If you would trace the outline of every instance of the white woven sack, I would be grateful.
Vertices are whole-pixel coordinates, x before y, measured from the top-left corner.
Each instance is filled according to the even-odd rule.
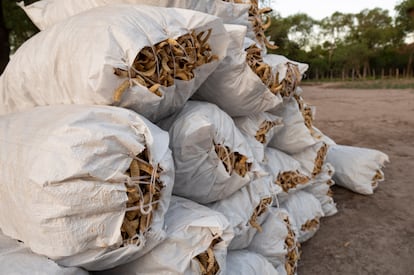
[[[101,270],[124,263],[142,255],[160,242],[165,236],[163,229],[164,216],[169,204],[174,178],[173,161],[168,145],[168,134],[139,115],[126,109],[106,106],[61,105],[59,106],[38,107],[29,111],[3,116],[0,122],[0,168],[2,172],[0,176],[0,227],[6,235],[22,241],[34,252],[48,257],[65,266],[81,266],[89,270]],[[136,179],[129,177],[126,173],[133,158],[145,149],[149,152],[149,164],[154,167],[160,166],[162,172],[158,174],[163,185],[157,209],[152,211],[153,219],[149,229],[138,236],[139,244],[123,243],[120,229],[127,210],[127,201],[126,184],[136,184]]]
[[[117,105],[134,110],[152,121],[157,121],[182,107],[185,103],[225,56],[228,41],[226,32],[220,19],[214,16],[188,10],[132,5],[110,5],[93,9],[69,18],[39,33],[24,43],[16,52],[0,79],[0,90],[3,95],[0,99],[0,115],[40,105],[71,104]],[[208,41],[214,54],[220,59],[200,66],[194,69],[194,78],[187,81],[176,79],[171,87],[162,86],[158,89],[161,96],[154,94],[146,87],[132,81],[119,102],[114,98],[115,92],[129,77],[114,75],[114,67],[127,71],[131,68],[138,53],[145,47],[149,47],[168,38],[176,38],[194,30],[198,33],[212,28],[212,32]]]
[[[279,131],[277,133],[269,143],[269,147],[273,147],[283,151],[289,154],[293,154],[298,153],[302,151],[306,148],[315,144],[317,141],[311,134],[311,133],[304,123],[304,119],[300,110],[297,101],[293,98],[285,99],[281,105],[275,110],[270,111],[276,115],[282,117],[284,125],[284,127]]]
[[[337,213],[338,211],[336,207],[336,204],[333,199],[332,195],[331,186],[336,183],[331,179],[334,174],[334,170],[333,166],[329,163],[325,163],[323,166],[322,172],[315,178],[311,180],[311,184],[304,189],[306,191],[314,195],[318,199],[321,204],[322,209],[324,213],[324,216],[331,216]]]
[[[321,142],[317,142],[317,143],[304,149],[304,150],[298,153],[292,154],[291,156],[298,161],[301,165],[301,171],[305,174],[311,178],[315,178],[321,172],[323,168],[323,164],[326,162],[326,158],[328,147],[325,143]],[[319,164],[317,160],[318,156],[321,161]]]
[[[201,1],[187,0],[41,0],[25,6],[22,3],[21,6],[29,17],[38,28],[42,30],[80,12],[93,8],[110,4],[132,4],[149,5],[161,7],[171,7],[187,9],[203,12],[220,17],[225,23],[232,24],[250,25],[248,18],[248,11],[251,4],[237,4],[220,0],[205,0]]]
[[[229,220],[234,232],[234,237],[229,246],[231,250],[247,248],[257,230],[254,225],[258,225],[259,227],[266,217],[268,209],[272,203],[272,199],[280,190],[272,184],[269,177],[264,177],[257,179],[225,199],[213,203],[207,204],[208,207],[221,213]],[[259,215],[255,215],[260,208],[261,214]],[[268,202],[268,204],[263,204],[264,200]]]
[[[336,143],[333,139],[326,135],[320,130],[314,126],[312,126],[312,130],[315,134],[314,133],[314,137],[317,137],[317,139],[325,143],[330,146],[331,145],[336,145]]]
[[[227,257],[227,275],[246,275],[250,274],[273,275],[279,275],[278,271],[261,255],[247,250],[237,250],[233,251],[229,251]]]
[[[256,74],[249,66],[246,60],[246,54],[244,46],[244,41],[246,33],[246,27],[238,25],[224,25],[229,34],[230,40],[226,56],[216,69],[200,87],[193,97],[195,99],[214,103],[231,116],[244,116],[266,111],[273,109],[283,101],[280,95],[274,95]]]
[[[307,176],[301,173],[301,164],[297,160],[281,151],[270,147],[265,149],[265,161],[263,164],[266,171],[272,176],[272,180],[274,184],[276,184],[279,174],[286,172],[290,172],[294,173],[296,172],[298,176],[305,177]],[[299,184],[294,187],[290,188],[286,191],[281,188],[281,190],[274,199],[273,205],[276,206],[286,200],[290,193],[296,192],[298,190],[302,189],[311,184],[309,180],[303,184]]]
[[[204,206],[183,198],[172,196],[170,206],[165,216],[165,223],[167,236],[166,240],[142,257],[128,264],[104,272],[101,274],[152,274],[156,275],[161,274],[202,274],[197,256],[207,251],[213,242],[217,242],[212,248],[215,260],[220,268],[219,272],[214,274],[222,275],[226,274],[226,263],[227,247],[233,235],[229,222],[223,215]]]
[[[268,64],[272,67],[272,72],[273,74],[278,76],[279,83],[283,83],[281,82],[286,78],[288,70],[288,67],[292,65],[297,66],[298,70],[299,70],[300,76],[295,75],[291,76],[294,78],[288,81],[292,81],[298,85],[302,79],[304,74],[308,70],[309,66],[308,64],[295,61],[293,61],[289,59],[282,55],[272,54],[267,54],[263,56],[263,61]],[[295,87],[294,91],[298,90]],[[294,86],[297,87],[299,86]]]
[[[351,146],[337,145],[332,145],[328,151],[327,158],[327,162],[331,163],[335,170],[334,179],[337,185],[341,186],[360,194],[368,195],[373,194],[379,183],[384,180],[384,177],[382,169],[386,162],[390,162],[388,156],[384,153],[378,150]]]
[[[229,116],[213,104],[196,101],[189,101],[181,111],[175,116],[163,121],[159,125],[164,129],[169,129],[170,139],[170,146],[174,157],[176,178],[173,191],[175,195],[181,196],[203,204],[223,199],[229,196],[253,180],[262,170],[255,160],[248,144]],[[222,161],[218,156],[215,150],[215,145],[227,146],[231,152],[237,152],[247,158],[247,163],[251,163],[251,169],[243,177],[234,171],[227,171]]]
[[[90,273],[80,268],[72,267],[64,267],[60,266],[53,261],[44,256],[38,255],[34,253],[26,246],[22,243],[5,236],[0,229],[0,265],[1,269],[0,273],[3,274],[24,275],[31,274],[60,275],[86,275]]]
[[[305,191],[301,190],[294,193],[290,194],[287,200],[281,204],[281,208],[285,209],[289,213],[293,220],[292,222],[297,230],[298,241],[302,243],[308,240],[315,235],[319,227],[319,221],[324,215],[320,202],[311,194]],[[318,221],[315,225],[310,228],[303,228],[307,223],[313,220]]]
[[[233,118],[234,122],[236,126],[242,133],[248,141],[249,144],[256,159],[260,162],[265,161],[264,151],[268,143],[273,136],[283,127],[283,123],[281,118],[266,112],[261,113],[253,114],[247,116],[237,117]],[[265,127],[267,128],[260,128]]]
[[[309,67],[309,65],[305,63],[303,63],[296,61],[291,60],[286,57],[282,55],[272,54],[268,54],[263,56],[263,58],[264,62],[272,66],[273,70],[274,70],[279,73],[279,81],[283,80],[286,76],[287,68],[287,64],[292,64],[297,65],[300,73],[303,78],[304,73],[305,74]]]
[[[262,225],[263,231],[256,234],[248,248],[249,251],[255,252],[263,256],[275,267],[282,265],[284,267],[287,260],[288,253],[292,250],[296,250],[294,252],[299,258],[299,250],[296,236],[294,236],[294,240],[292,240],[292,246],[288,247],[285,240],[288,238],[289,230],[294,230],[286,224],[285,219],[291,219],[288,212],[280,208],[272,208],[269,209],[269,214]],[[294,264],[293,270],[297,265],[297,259]]]

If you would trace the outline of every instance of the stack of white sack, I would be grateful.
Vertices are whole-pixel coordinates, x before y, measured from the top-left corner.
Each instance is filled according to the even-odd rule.
[[[291,222],[292,218],[290,217],[288,212],[280,208],[272,208],[269,211],[268,215],[262,226],[263,231],[256,234],[248,248],[249,251],[255,252],[263,256],[278,270],[280,274],[284,274],[291,275],[296,274],[298,262],[300,257],[300,244],[297,239],[293,226]]]
[[[135,259],[144,254],[160,243],[166,237],[163,229],[164,215],[169,205],[174,179],[173,160],[168,146],[169,140],[168,134],[141,116],[127,109],[105,106],[61,105],[34,108],[28,111],[2,116],[0,122],[0,171],[0,210],[0,227],[4,234],[25,243],[33,252],[49,257],[64,266],[76,266],[91,270],[103,270]]]
[[[99,273],[100,274],[152,274],[156,275],[161,274],[218,274],[222,275],[226,274],[226,263],[227,247],[233,236],[233,233],[229,223],[223,215],[204,206],[183,198],[172,196],[170,206],[165,216],[165,222],[167,237],[164,241],[144,256],[130,263]]]
[[[358,147],[339,145],[332,145],[328,151],[327,158],[327,162],[331,163],[335,170],[334,177],[333,177],[337,185],[341,186],[360,194],[368,195],[373,194],[379,183],[384,180],[384,174],[382,170],[386,162],[390,162],[387,155],[380,151],[372,149]]]
[[[249,146],[244,137],[236,127],[231,117],[214,105],[206,102],[189,101],[179,113],[157,124],[169,131],[170,139],[170,146],[174,157],[176,180],[173,191],[175,195],[181,196],[195,201],[204,204],[224,199],[251,182],[264,173],[257,163]]]
[[[289,195],[287,200],[282,203],[280,207],[286,210],[292,218],[292,222],[294,227],[297,231],[298,241],[302,243],[310,239],[318,230],[320,226],[320,218],[324,216],[324,213],[321,207],[319,200],[315,198],[312,194],[302,190],[296,192]]]
[[[80,268],[74,267],[66,267],[60,266],[53,261],[44,256],[39,255],[32,252],[29,247],[26,246],[22,243],[5,236],[0,229],[0,258],[1,274],[26,275],[31,274],[64,275],[86,275],[90,273]]]
[[[23,242],[7,240],[7,250],[0,250],[0,262],[16,258],[16,251],[24,251],[21,269],[11,264],[9,273],[27,269],[26,258],[36,271],[65,274],[93,272],[97,274],[253,274],[296,275],[300,253],[300,243],[309,240],[319,229],[321,218],[338,212],[330,188],[335,182],[356,192],[370,195],[383,178],[382,168],[389,157],[379,151],[338,145],[314,126],[315,107],[305,102],[300,84],[309,65],[275,54],[268,54],[266,48],[274,48],[264,35],[264,30],[270,26],[269,8],[259,9],[258,0],[41,0],[22,8],[42,31],[19,48],[0,79],[0,147],[0,210],[0,228],[5,235]]]
[[[74,104],[116,105],[134,110],[154,122],[171,114],[183,106],[225,56],[228,43],[228,36],[220,19],[214,16],[190,10],[131,5],[108,5],[83,12],[58,23],[32,37],[19,48],[6,68],[0,80],[0,115],[41,105]]]
[[[320,174],[316,178],[312,179],[310,185],[304,188],[304,190],[312,194],[318,199],[321,204],[322,209],[325,217],[335,215],[337,212],[336,204],[333,199],[333,192],[330,187],[336,183],[332,179],[335,171],[333,167],[330,163],[325,163]]]

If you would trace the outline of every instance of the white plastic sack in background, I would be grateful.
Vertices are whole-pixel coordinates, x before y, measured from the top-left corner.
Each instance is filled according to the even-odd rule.
[[[319,228],[319,221],[324,215],[320,202],[311,194],[305,191],[301,190],[294,193],[290,194],[287,200],[282,203],[280,207],[284,209],[289,213],[293,220],[292,222],[294,226],[297,230],[298,241],[302,243],[313,237]]]
[[[244,41],[246,33],[246,27],[237,25],[224,25],[229,34],[230,40],[226,56],[216,69],[200,87],[193,97],[195,99],[214,103],[231,116],[244,116],[267,111],[273,109],[283,101],[280,95],[274,95],[250,67],[246,60],[246,54],[244,46]]]
[[[324,213],[324,216],[331,216],[337,213],[338,211],[336,207],[336,204],[333,199],[333,194],[330,187],[336,183],[331,179],[334,174],[334,169],[332,165],[328,163],[324,164],[321,172],[316,178],[311,180],[311,184],[304,189],[306,191],[314,195],[318,199],[321,204],[322,209]]]
[[[297,265],[300,255],[299,249],[300,245],[297,240],[297,236],[295,235],[293,227],[291,223],[291,218],[286,210],[271,207],[269,213],[266,219],[262,225],[263,231],[256,234],[251,243],[247,249],[263,256],[275,267],[282,266],[284,270],[284,274],[294,274],[296,271]]]
[[[278,131],[283,127],[283,123],[281,118],[266,112],[261,113],[248,115],[249,116],[237,117],[233,118],[234,122],[237,127],[243,134],[248,141],[251,148],[256,159],[260,162],[264,162],[264,152],[267,145],[270,140],[274,135]]]
[[[261,255],[247,250],[236,250],[232,251],[229,251],[227,257],[227,275],[250,275],[254,274],[267,275],[279,275],[278,271]]]
[[[270,206],[272,202],[272,198],[281,190],[272,183],[270,177],[262,177],[252,182],[227,198],[221,200],[207,205],[208,207],[221,213],[227,218],[232,226],[234,233],[234,237],[228,248],[232,250],[239,249],[243,249],[248,246],[256,232],[267,215],[267,210]]]
[[[89,270],[101,270],[127,262],[145,253],[160,242],[165,236],[163,229],[164,215],[169,205],[174,177],[173,160],[168,146],[169,140],[168,134],[139,115],[126,109],[106,106],[61,105],[35,108],[29,111],[2,116],[0,122],[0,184],[0,227],[5,235],[22,241],[36,253],[44,255],[65,266],[81,266]],[[163,185],[157,209],[152,211],[153,218],[149,230],[139,236],[139,244],[123,244],[121,229],[127,208],[126,204],[128,199],[126,184],[135,183],[136,179],[130,178],[126,172],[135,156],[145,149],[149,153],[149,164],[153,167],[161,166],[160,179]]]
[[[229,196],[253,180],[262,170],[256,162],[253,156],[251,149],[243,136],[234,124],[233,120],[228,115],[213,104],[195,101],[189,101],[179,113],[158,124],[164,129],[169,129],[170,139],[170,146],[174,157],[176,178],[173,191],[173,194],[190,199],[203,204],[223,199]],[[227,171],[225,166],[215,151],[215,144],[228,147],[230,152],[236,152],[246,157],[246,162],[251,164],[250,171],[246,173],[243,177],[235,171]]]
[[[289,154],[293,154],[298,153],[302,151],[306,148],[313,145],[317,142],[305,124],[304,119],[300,110],[297,101],[293,98],[285,99],[281,105],[275,110],[270,111],[276,115],[282,117],[284,126],[280,131],[278,131],[269,143],[268,147],[273,147],[283,151]]]
[[[292,154],[292,157],[298,161],[301,165],[301,171],[305,174],[311,178],[315,178],[322,170],[324,162],[325,164],[328,147],[325,143],[319,142],[311,146],[298,153]]]
[[[183,198],[172,196],[170,206],[165,216],[165,223],[167,236],[166,240],[142,257],[130,263],[101,273],[104,274],[152,274],[156,275],[161,274],[203,274],[200,268],[200,264],[196,257],[211,248],[219,270],[216,274],[226,274],[226,263],[227,247],[233,235],[229,222],[223,215],[204,206]]]
[[[368,195],[373,194],[375,189],[378,185],[378,183],[384,180],[384,176],[382,170],[386,162],[390,162],[388,156],[382,152],[377,150],[352,146],[334,145],[329,148],[327,156],[327,162],[331,163],[335,170],[334,179],[337,185],[341,186],[360,194]]]
[[[221,0],[205,0],[201,1],[187,0],[41,0],[26,6],[21,5],[25,12],[37,27],[42,30],[68,17],[89,9],[110,4],[134,4],[149,5],[161,7],[171,7],[187,9],[203,12],[220,17],[224,23],[245,25],[246,26],[250,25],[248,18],[248,11],[251,4],[239,4],[228,2]]]
[[[86,275],[90,273],[80,268],[72,267],[64,267],[60,266],[51,260],[44,256],[38,255],[34,253],[26,246],[24,244],[5,236],[0,229],[0,260],[1,274],[20,275],[34,274],[57,275]]]
[[[110,5],[93,9],[69,18],[37,34],[24,43],[16,52],[4,72],[0,81],[0,91],[3,95],[0,99],[0,115],[41,105],[68,104],[80,104],[117,105],[134,110],[152,121],[156,121],[171,114],[183,106],[201,84],[216,67],[221,59],[225,56],[228,41],[227,34],[220,19],[214,16],[188,10],[132,5]],[[220,59],[200,66],[194,69],[194,78],[187,81],[175,79],[173,85],[168,87],[162,86],[158,89],[162,96],[155,95],[146,87],[139,84],[130,86],[123,94],[120,102],[116,102],[114,96],[116,89],[129,78],[114,75],[114,67],[127,71],[131,68],[138,53],[145,47],[151,46],[168,38],[176,38],[194,30],[196,33],[213,29],[208,41],[214,54]]]

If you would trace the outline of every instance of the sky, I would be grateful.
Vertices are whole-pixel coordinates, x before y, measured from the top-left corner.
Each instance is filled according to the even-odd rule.
[[[305,0],[268,0],[264,2],[270,3],[270,4],[274,11],[279,12],[283,18],[297,13],[305,13],[314,19],[318,20],[331,15],[336,11],[344,13],[358,13],[364,9],[372,9],[377,7],[389,10],[390,16],[394,17],[395,13],[394,8],[401,0],[321,0],[317,1]]]

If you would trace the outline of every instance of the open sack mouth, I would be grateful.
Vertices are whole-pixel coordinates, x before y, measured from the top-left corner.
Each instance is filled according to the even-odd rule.
[[[221,237],[214,239],[211,243],[209,247],[205,252],[201,253],[194,258],[198,261],[201,270],[201,274],[204,275],[213,275],[217,274],[220,270],[220,267],[218,263],[214,254],[214,246],[222,241],[223,241]]]
[[[159,201],[161,197],[161,192],[164,186],[160,179],[160,174],[162,170],[158,165],[155,167],[149,163],[148,153],[147,149],[145,149],[133,159],[127,172],[131,179],[125,183],[127,188],[128,201],[127,202],[127,209],[121,229],[121,233],[124,245],[132,244],[139,245],[141,241],[141,236],[147,232],[150,229],[154,214],[158,207]]]
[[[120,77],[127,78],[116,90],[113,97],[115,102],[119,102],[124,92],[130,87],[137,85],[141,85],[145,87],[152,93],[160,97],[163,95],[159,89],[162,87],[168,87],[174,85],[176,79],[181,80],[188,81],[194,78],[194,69],[218,59],[218,56],[212,54],[212,50],[208,41],[212,32],[212,28],[198,33],[194,31],[181,36],[176,39],[169,38],[154,45],[145,47],[138,53],[129,71],[118,68],[114,68],[114,74]]]
[[[252,164],[253,163],[249,162],[247,157],[237,152],[232,152],[229,147],[214,143],[215,152],[219,158],[222,162],[227,172],[231,175],[235,173],[244,178],[248,172],[250,172]]]

